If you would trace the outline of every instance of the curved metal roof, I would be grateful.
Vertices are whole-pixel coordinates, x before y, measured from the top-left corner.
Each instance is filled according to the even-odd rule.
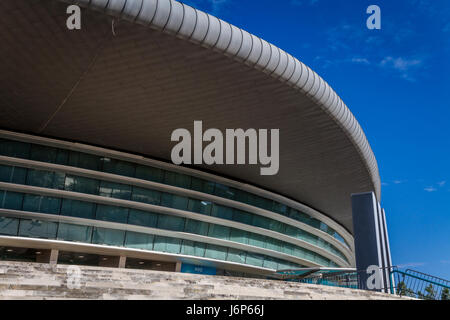
[[[324,80],[299,60],[268,42],[215,17],[173,0],[63,0],[91,9],[83,12],[81,31],[69,31],[66,27],[66,5],[53,1],[3,0],[1,4],[0,58],[11,63],[0,66],[0,127],[85,142],[139,153],[165,160],[170,160],[170,133],[177,128],[192,128],[194,120],[203,120],[204,126],[219,128],[280,128],[280,173],[274,177],[259,175],[259,169],[247,166],[208,166],[204,168],[287,196],[317,209],[345,226],[348,230],[352,230],[350,193],[374,190],[380,199],[380,180],[376,160],[362,129],[346,105]]]

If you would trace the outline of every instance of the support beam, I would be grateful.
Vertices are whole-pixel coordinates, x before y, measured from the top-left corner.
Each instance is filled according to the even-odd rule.
[[[56,265],[58,260],[59,250],[55,249],[52,249],[50,253],[50,257],[49,262],[51,265]]]

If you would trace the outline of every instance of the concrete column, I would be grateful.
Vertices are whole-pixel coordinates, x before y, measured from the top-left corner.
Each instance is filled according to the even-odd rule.
[[[382,216],[382,210],[379,202],[377,206],[377,211],[379,235],[381,254],[382,261],[383,283],[383,292],[387,293],[388,287],[388,278],[386,277],[387,267],[388,267],[386,253],[386,245],[384,233],[384,224]]]
[[[361,289],[368,289],[367,284],[370,275],[366,271],[369,266],[376,266],[381,269],[382,265],[382,255],[378,217],[378,205],[374,192],[367,192],[369,193],[352,194],[353,229],[355,244],[356,267],[359,272]],[[383,277],[380,279],[383,284]]]
[[[181,268],[182,264],[181,262],[178,262],[176,263],[175,272],[181,272]]]
[[[125,268],[126,266],[126,256],[120,256],[119,263],[118,267],[121,268]]]
[[[390,248],[389,239],[388,234],[386,216],[384,208],[383,210],[382,208],[381,215],[383,223],[383,228],[385,243],[385,252],[387,263],[387,273],[386,271],[387,282],[390,290],[391,286],[392,287],[394,291],[394,292],[387,291],[390,293],[396,294],[395,293],[395,285],[393,277],[390,273],[392,270],[392,262]]]
[[[52,249],[50,253],[50,257],[49,262],[51,265],[56,265],[58,260],[59,250],[55,249]]]

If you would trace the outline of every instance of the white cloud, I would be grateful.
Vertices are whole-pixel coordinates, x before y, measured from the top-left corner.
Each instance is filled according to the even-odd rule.
[[[431,186],[424,188],[424,190],[428,192],[433,192],[437,191],[437,189]]]
[[[446,181],[440,181],[442,182],[438,182],[439,187],[443,187],[446,183]]]
[[[355,57],[351,59],[351,62],[359,64],[363,64],[368,65],[371,63],[367,60],[369,59],[363,58],[359,58]]]
[[[411,72],[416,68],[420,67],[423,63],[423,60],[419,59],[408,59],[401,57],[395,58],[391,56],[387,56],[380,62],[379,66],[386,68],[391,69],[399,73],[402,78],[409,81],[415,81],[415,78],[411,76]]]
[[[415,267],[423,266],[427,263],[423,262],[411,262],[407,263],[401,264],[396,265],[400,268]]]
[[[422,64],[422,61],[418,59],[410,59],[410,60],[402,58],[403,57],[394,58],[390,56],[384,58],[380,63],[381,66],[384,66],[391,67],[399,71],[407,71],[411,68]]]

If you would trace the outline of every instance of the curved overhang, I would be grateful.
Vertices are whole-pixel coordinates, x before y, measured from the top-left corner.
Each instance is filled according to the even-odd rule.
[[[223,129],[230,128],[280,128],[280,172],[275,176],[262,176],[256,166],[198,166],[198,168],[263,188],[303,203],[318,210],[352,231],[350,193],[374,191],[380,199],[380,181],[376,159],[358,122],[340,98],[323,79],[303,63],[279,48],[226,22],[176,1],[168,0],[94,0],[63,1],[84,6],[81,30],[70,31],[66,27],[66,4],[51,0],[37,1],[2,1],[0,39],[2,46],[0,57],[4,62],[0,67],[0,126],[7,129],[98,145],[140,154],[170,162],[171,132],[178,128],[192,129],[194,120],[202,120],[205,127]]]

